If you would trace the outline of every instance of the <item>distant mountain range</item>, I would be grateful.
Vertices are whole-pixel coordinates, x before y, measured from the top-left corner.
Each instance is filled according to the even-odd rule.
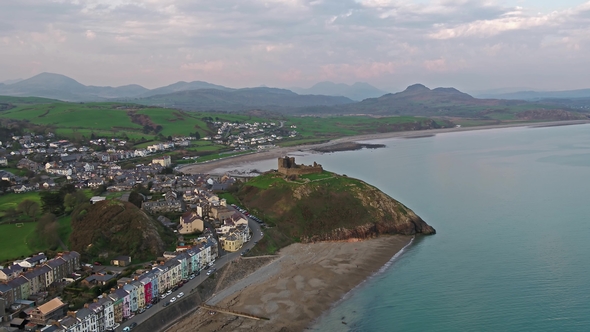
[[[103,101],[114,98],[122,98],[138,96],[151,91],[139,85],[128,85],[114,88],[108,87],[86,86],[64,75],[48,73],[42,73],[28,79],[11,84],[6,84],[0,87],[0,95],[31,97],[29,96],[57,99],[67,101]]]
[[[13,79],[11,80],[7,80],[0,82],[0,85],[4,84],[6,85],[16,83],[21,81],[24,79]]]
[[[381,95],[385,93],[365,83],[356,83],[352,86],[327,82],[320,83],[300,94],[311,95],[325,95],[324,97],[310,96],[295,98],[294,93],[288,90],[279,93],[277,89],[252,88],[246,89],[234,89],[223,86],[200,81],[188,82],[179,82],[151,90],[135,84],[116,87],[110,87],[88,86],[80,83],[73,79],[63,75],[48,73],[43,73],[24,80],[13,80],[0,83],[0,95],[23,97],[33,96],[78,102],[105,101],[128,99],[135,99],[142,100],[146,98],[146,102],[152,104],[164,103],[167,97],[149,98],[151,97],[172,94],[169,98],[174,98],[178,97],[188,102],[188,96],[193,95],[193,99],[199,95],[203,98],[215,100],[220,98],[211,90],[215,90],[227,92],[244,90],[241,92],[222,96],[232,96],[230,104],[234,106],[241,104],[253,106],[266,105],[289,106],[314,104],[315,100],[321,105],[332,105],[353,102],[349,99],[340,97],[350,95],[358,100],[371,96]],[[286,91],[290,92],[289,97],[299,100],[292,105],[282,105],[280,101],[276,101],[276,96],[281,94],[285,95]],[[264,93],[269,92],[268,101],[259,101],[246,100],[242,102],[236,102],[235,97],[240,95],[253,97],[253,92],[256,92],[256,98],[265,98]],[[209,90],[209,92],[193,93],[181,93],[183,91]],[[328,92],[326,93],[314,92],[321,90]],[[211,106],[217,104],[210,102]],[[308,103],[302,100],[310,100]],[[336,96],[339,98],[330,98]]]
[[[345,97],[341,97],[318,95],[300,95],[285,89],[260,87],[256,88],[248,88],[231,90],[211,89],[202,89],[176,92],[131,100],[134,102],[145,105],[159,106],[177,108],[187,110],[209,111],[213,110],[232,111],[243,111],[255,109],[261,109],[273,111],[286,111],[296,108],[318,106],[330,106],[354,103],[354,101]]]
[[[330,107],[310,107],[298,109],[296,114],[307,115],[334,114],[359,114],[382,115],[403,115],[449,117],[481,117],[490,118],[508,116],[522,111],[538,109],[556,109],[560,106],[550,105],[545,105],[524,101],[515,100],[479,99],[473,97],[454,88],[440,88],[430,89],[420,83],[410,86],[402,92],[387,94],[377,98],[369,98],[357,103]]]
[[[327,81],[318,83],[307,89],[303,88],[291,88],[292,91],[299,94],[310,95],[343,96],[355,101],[360,101],[369,98],[373,98],[381,96],[387,93],[387,92],[378,89],[366,83],[361,82],[357,82],[352,85],[349,85],[341,83],[337,84],[332,82]]]
[[[200,111],[233,111],[263,110],[302,115],[354,114],[432,116],[443,117],[471,117],[491,119],[513,118],[516,113],[530,111],[534,111],[537,117],[541,112],[558,110],[565,112],[574,109],[586,111],[590,104],[590,89],[555,92],[515,92],[500,94],[503,99],[479,99],[453,88],[440,88],[430,89],[420,84],[409,86],[406,90],[396,93],[386,93],[365,83],[357,83],[350,85],[321,82],[308,89],[296,89],[292,90],[265,87],[234,89],[201,81],[181,82],[150,90],[138,85],[129,85],[117,87],[108,87],[86,86],[64,75],[43,73],[30,78],[9,84],[0,84],[0,96],[32,96],[79,102],[106,101],[125,101],[146,105]],[[570,114],[561,114],[559,118],[568,118]]]
[[[515,100],[519,100],[536,101],[548,99],[567,99],[590,98],[590,89],[579,89],[575,90],[553,91],[521,91],[506,93],[484,93],[479,96],[486,98],[506,99]]]

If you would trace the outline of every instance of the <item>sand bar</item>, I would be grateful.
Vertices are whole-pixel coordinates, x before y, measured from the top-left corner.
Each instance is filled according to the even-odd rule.
[[[281,147],[254,153],[236,156],[202,163],[186,165],[181,167],[182,172],[194,174],[198,173],[211,174],[216,174],[215,170],[226,168],[236,165],[242,165],[257,161],[273,159],[298,151],[309,152],[317,148],[324,148],[333,145],[345,142],[353,142],[392,138],[412,138],[427,137],[439,134],[454,132],[493,129],[515,127],[541,127],[583,124],[590,123],[590,120],[574,120],[570,121],[561,121],[534,123],[517,123],[497,125],[468,127],[461,127],[413,131],[395,132],[350,136],[336,139],[326,143],[310,145],[302,145],[290,147]]]

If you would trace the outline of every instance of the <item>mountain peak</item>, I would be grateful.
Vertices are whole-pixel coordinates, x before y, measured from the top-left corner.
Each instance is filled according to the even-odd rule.
[[[84,86],[75,80],[71,78],[64,75],[52,73],[44,72],[29,78],[16,83],[12,84],[13,87],[26,86],[34,86],[47,88],[49,87],[54,88],[58,87],[69,88],[79,88]]]
[[[431,90],[422,84],[415,84],[408,86],[405,91],[413,92],[430,91],[432,91]]]

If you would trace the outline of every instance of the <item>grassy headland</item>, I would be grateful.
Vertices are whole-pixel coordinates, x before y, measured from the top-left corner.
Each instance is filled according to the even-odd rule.
[[[271,253],[294,242],[309,242],[327,240],[345,240],[349,238],[367,238],[382,234],[414,234],[418,233],[431,234],[435,231],[409,209],[377,189],[359,180],[324,171],[323,173],[306,175],[289,179],[278,173],[270,172],[254,178],[242,185],[236,195],[243,204],[254,213],[263,218],[270,227],[255,250]]]

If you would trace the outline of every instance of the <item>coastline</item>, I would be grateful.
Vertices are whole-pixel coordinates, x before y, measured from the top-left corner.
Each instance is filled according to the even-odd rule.
[[[213,331],[254,330],[275,331],[301,331],[306,329],[331,308],[366,280],[389,266],[392,260],[398,257],[400,252],[410,244],[414,237],[398,235],[385,235],[370,240],[343,242],[323,242],[308,244],[293,244],[280,250],[278,258],[209,299],[207,303],[221,307],[269,318],[266,322],[220,314],[211,315],[205,310],[199,309],[167,330],[169,331],[189,332],[198,329]]]
[[[282,147],[249,154],[240,155],[212,161],[186,165],[179,168],[182,172],[194,174],[200,173],[207,174],[216,174],[215,170],[219,168],[225,168],[263,160],[267,160],[281,157],[294,152],[312,152],[316,149],[325,149],[338,144],[365,141],[393,138],[406,138],[410,139],[434,136],[438,134],[469,131],[508,128],[521,127],[544,128],[542,127],[561,126],[583,124],[589,124],[590,120],[572,120],[570,121],[561,121],[526,123],[519,123],[495,125],[467,127],[460,127],[414,131],[391,132],[342,137],[325,143],[309,145],[301,145],[289,147]]]

